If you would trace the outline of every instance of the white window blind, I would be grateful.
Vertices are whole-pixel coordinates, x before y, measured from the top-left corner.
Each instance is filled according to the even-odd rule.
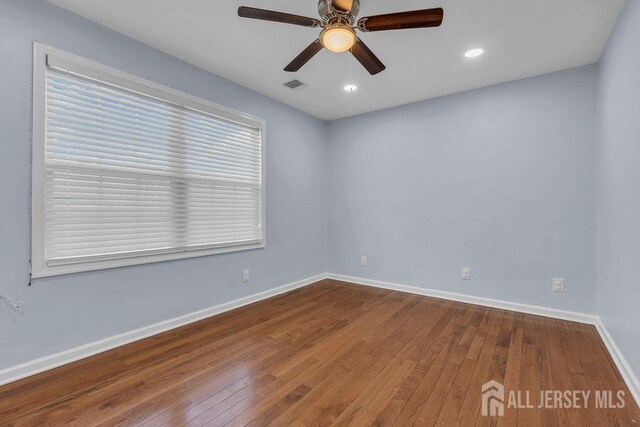
[[[130,90],[125,80],[113,77],[117,84],[95,78],[89,70],[48,55],[46,70],[46,86],[43,206],[44,257],[45,269],[87,263],[101,269],[100,262],[127,259],[126,265],[136,263],[135,258],[148,257],[141,262],[155,261],[152,256],[174,254],[197,256],[202,251],[260,247],[263,243],[264,229],[262,127],[245,119],[234,121],[231,114],[217,115],[206,105],[201,110],[175,101],[175,96],[162,96],[162,91],[143,92],[133,81]],[[104,267],[113,266],[114,262],[107,262]]]

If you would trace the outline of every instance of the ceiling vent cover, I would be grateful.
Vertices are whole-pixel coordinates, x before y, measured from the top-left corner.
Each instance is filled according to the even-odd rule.
[[[305,88],[309,85],[297,79],[295,79],[282,84],[286,87],[292,90],[300,90]]]

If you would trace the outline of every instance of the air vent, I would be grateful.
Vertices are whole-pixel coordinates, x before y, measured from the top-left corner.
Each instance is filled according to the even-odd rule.
[[[297,79],[295,79],[282,84],[286,87],[292,90],[299,90],[303,89],[309,85]]]

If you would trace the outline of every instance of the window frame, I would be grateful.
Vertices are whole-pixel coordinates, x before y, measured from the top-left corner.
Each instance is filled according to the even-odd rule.
[[[266,244],[266,121],[262,119],[133,75],[38,42],[33,43],[33,81],[32,114],[33,124],[31,167],[32,188],[31,207],[31,258],[32,278],[38,278],[153,263],[265,248]],[[46,141],[47,93],[46,89],[48,57],[53,57],[57,63],[64,63],[66,68],[70,71],[149,96],[157,98],[235,122],[258,128],[261,132],[261,240],[257,243],[229,245],[187,250],[180,249],[154,254],[137,255],[65,264],[48,264],[45,255],[45,229]]]

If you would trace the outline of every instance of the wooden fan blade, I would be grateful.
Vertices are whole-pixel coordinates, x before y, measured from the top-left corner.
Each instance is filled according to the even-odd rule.
[[[324,48],[323,47],[319,39],[317,39],[312,43],[305,49],[288,65],[284,69],[285,71],[290,72],[295,72],[302,68],[304,65],[320,51]]]
[[[248,18],[297,25],[311,27],[317,27],[321,25],[320,21],[316,19],[308,17],[273,11],[241,6],[238,10],[238,16],[245,18]]]
[[[333,7],[341,11],[348,12],[352,11],[353,4],[353,0],[332,0]]]
[[[358,22],[358,27],[363,31],[376,31],[406,29],[432,27],[437,27],[441,25],[443,18],[444,12],[442,8],[429,9],[380,15],[362,18]]]
[[[351,49],[351,52],[353,55],[364,67],[371,75],[375,75],[386,69],[386,67],[375,55],[362,41],[363,40],[358,39]]]

